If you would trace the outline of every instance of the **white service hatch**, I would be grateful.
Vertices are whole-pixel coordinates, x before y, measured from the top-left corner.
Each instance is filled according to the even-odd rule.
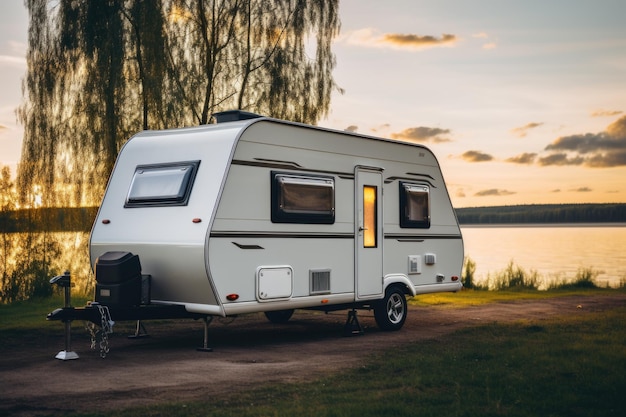
[[[260,301],[269,301],[282,300],[290,298],[292,294],[293,269],[289,266],[270,266],[268,267],[258,267],[256,275],[257,287],[257,299]]]

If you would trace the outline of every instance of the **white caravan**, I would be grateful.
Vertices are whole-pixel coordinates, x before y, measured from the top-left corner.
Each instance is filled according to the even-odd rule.
[[[287,321],[294,309],[373,309],[378,326],[388,331],[401,328],[407,315],[406,297],[426,293],[459,291],[462,287],[460,277],[463,260],[463,244],[460,230],[437,159],[425,146],[332,130],[234,111],[217,114],[218,124],[161,131],[144,131],[132,137],[120,152],[91,233],[90,254],[97,280],[96,299],[100,304],[122,307],[144,304],[184,306],[186,312],[207,317],[264,312],[271,321]],[[143,289],[116,275],[143,276]],[[149,296],[146,291],[145,276],[149,276]]]

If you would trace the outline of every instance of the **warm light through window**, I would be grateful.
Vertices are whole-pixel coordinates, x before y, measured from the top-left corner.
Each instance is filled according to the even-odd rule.
[[[364,247],[377,247],[377,187],[373,186],[364,186],[363,191],[363,225],[364,229],[363,242]]]

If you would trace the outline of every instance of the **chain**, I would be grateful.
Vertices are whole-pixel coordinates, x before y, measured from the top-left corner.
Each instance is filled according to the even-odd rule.
[[[100,331],[96,330],[96,324],[88,321],[85,326],[91,337],[91,349],[96,349],[97,344],[97,336],[99,332],[101,339],[99,345],[101,358],[105,358],[107,354],[110,350],[108,338],[108,334],[114,333],[112,328],[115,323],[111,318],[110,312],[108,307],[99,304],[94,303],[90,304],[97,307],[100,313],[101,322]]]
[[[96,340],[97,334],[96,325],[92,322],[86,322],[85,324],[85,328],[90,335],[91,336],[90,341],[90,347],[93,351],[96,347]]]

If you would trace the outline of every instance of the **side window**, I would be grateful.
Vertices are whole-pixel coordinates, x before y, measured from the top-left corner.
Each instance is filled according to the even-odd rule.
[[[271,172],[271,218],[274,223],[298,223],[321,224],[334,224],[335,212],[335,190],[333,177],[291,174]]]
[[[400,227],[405,228],[430,228],[430,200],[429,187],[421,184],[415,184],[404,182],[400,182]]]
[[[197,172],[200,161],[189,161],[185,162],[166,164],[140,165],[136,167],[126,201],[125,206],[129,208],[135,207],[154,206],[178,206],[187,205],[191,191],[192,186]]]

